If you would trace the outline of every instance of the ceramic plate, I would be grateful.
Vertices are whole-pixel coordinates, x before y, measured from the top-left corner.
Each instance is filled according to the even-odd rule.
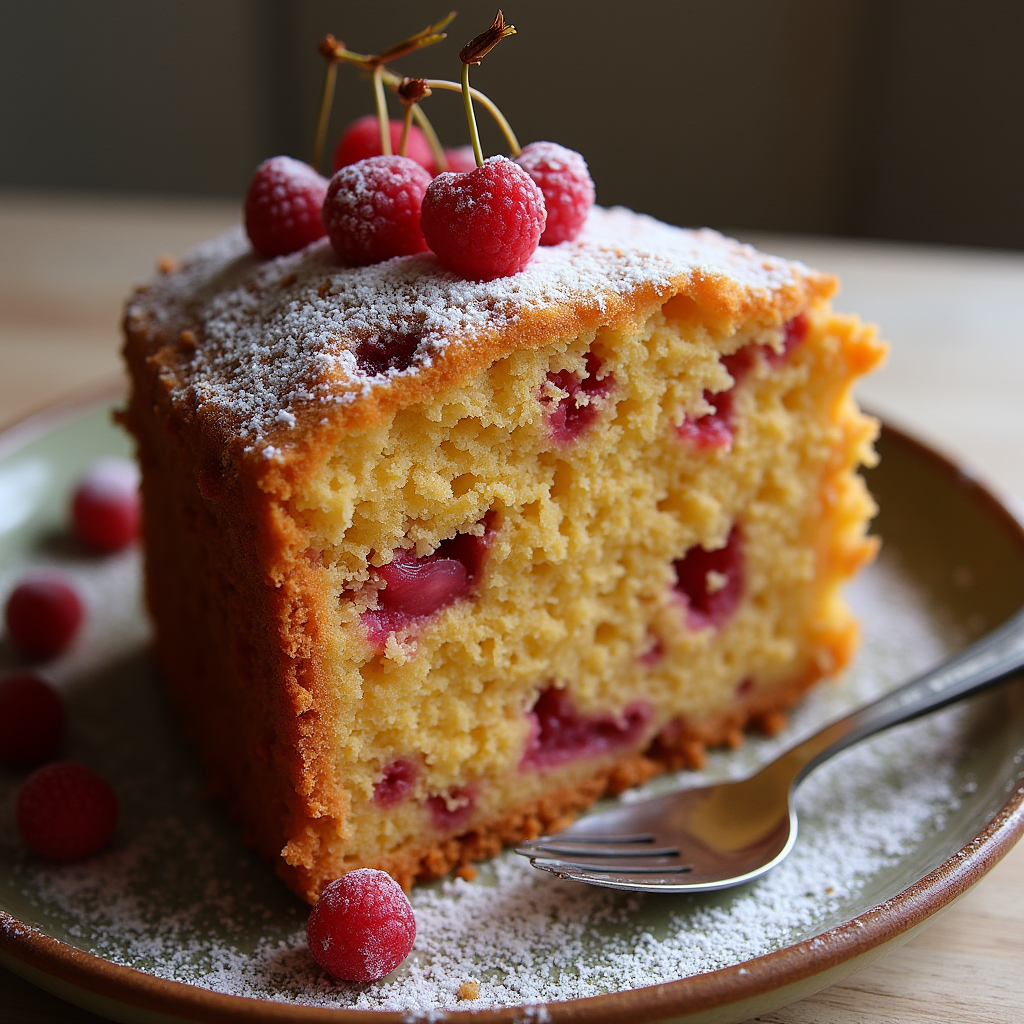
[[[139,605],[137,552],[96,559],[77,548],[66,532],[67,497],[79,472],[97,456],[129,454],[127,440],[111,422],[112,393],[37,416],[0,437],[0,598],[26,565],[55,564],[77,580],[89,608],[88,625],[79,643],[45,669],[68,698],[71,724],[67,755],[90,763],[114,783],[123,806],[118,835],[111,849],[84,864],[54,867],[26,855],[13,825],[13,799],[24,773],[0,772],[0,962],[31,981],[80,1006],[121,1021],[368,1021],[449,1020],[472,1010],[474,1021],[739,1022],[812,994],[894,948],[970,887],[1008,850],[1024,828],[1020,763],[1024,752],[1024,685],[1014,683],[852,749],[817,771],[800,790],[801,834],[791,858],[758,883],[701,897],[644,897],[559,882],[509,853],[484,866],[477,880],[440,882],[414,891],[419,933],[411,960],[375,986],[331,983],[312,964],[302,938],[306,910],[246,848],[203,794],[203,778],[165,705],[145,653],[147,626]],[[653,789],[739,774],[795,737],[914,673],[1001,622],[1024,601],[1024,531],[989,493],[929,449],[889,428],[878,445],[883,459],[869,480],[883,510],[876,523],[884,553],[849,592],[864,624],[864,650],[841,682],[817,688],[777,740],[752,739],[738,752],[714,754],[705,772],[658,780]],[[459,1001],[459,985],[472,979],[481,987],[478,1000]],[[19,664],[11,647],[0,640],[0,671]]]

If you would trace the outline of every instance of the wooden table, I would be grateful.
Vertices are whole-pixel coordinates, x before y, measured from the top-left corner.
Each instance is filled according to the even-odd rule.
[[[890,366],[860,389],[863,400],[888,417],[970,461],[1009,494],[1024,494],[1024,254],[798,238],[758,238],[759,245],[842,275],[845,287],[837,305],[879,322],[894,346]],[[162,253],[175,253],[237,221],[237,208],[215,204],[45,198],[0,196],[0,422],[9,422],[82,386],[117,374],[120,306],[132,282],[146,278]],[[1022,843],[978,886],[922,935],[853,978],[781,1011],[758,1018],[764,1024],[917,1024],[956,1021],[960,1024],[1017,1024],[1024,1019],[1024,847]],[[0,1017],[6,1024],[99,1021],[0,970]]]

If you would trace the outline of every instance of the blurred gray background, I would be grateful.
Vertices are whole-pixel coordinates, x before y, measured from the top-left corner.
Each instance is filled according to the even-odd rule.
[[[809,232],[1024,248],[1024,1],[1014,0],[705,0],[562,3],[545,0],[508,0],[503,9],[520,34],[500,44],[472,79],[501,106],[522,140],[553,139],[585,153],[603,204],[625,204],[679,224],[709,224],[728,229]],[[447,0],[352,3],[323,0],[40,0],[0,3],[0,188],[239,197],[259,159],[281,152],[309,159],[323,65],[315,45],[328,30],[360,52],[374,52],[445,14]],[[396,63],[404,73],[458,78],[458,48],[489,24],[496,3],[465,0],[446,42]],[[350,119],[372,110],[372,89],[354,70],[342,67],[331,140]],[[425,107],[449,146],[467,142],[461,105],[456,95],[434,94]],[[501,138],[488,126],[484,148],[501,150]]]

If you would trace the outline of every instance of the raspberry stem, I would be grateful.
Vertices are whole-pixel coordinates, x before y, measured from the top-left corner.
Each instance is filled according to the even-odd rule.
[[[328,60],[326,66],[323,89],[315,134],[311,165],[319,172],[322,160],[323,148],[333,103],[333,99],[336,88],[337,70],[337,63],[333,60]]]
[[[383,73],[384,69],[382,64],[377,64],[373,70],[373,83],[376,106],[380,130],[382,153],[385,157],[393,155],[390,137],[390,127],[386,99],[383,84]]]
[[[485,94],[474,88],[470,88],[469,92],[473,100],[481,104],[492,116],[507,141],[513,157],[518,156],[521,151],[521,147],[516,136],[509,123],[495,103]],[[463,86],[453,81],[428,79],[426,83],[428,87],[444,91],[463,92]]]
[[[469,128],[471,142],[477,168],[483,165],[483,156],[469,82],[469,64],[465,62],[462,66],[462,83],[461,87]]]
[[[406,154],[407,143],[412,119],[414,104],[410,104],[405,110],[403,121],[403,126],[399,144],[399,155],[405,158]]]
[[[448,163],[442,146],[434,128],[419,104],[414,104],[412,109],[414,118],[426,137],[434,159],[436,168],[439,173],[448,170]]]

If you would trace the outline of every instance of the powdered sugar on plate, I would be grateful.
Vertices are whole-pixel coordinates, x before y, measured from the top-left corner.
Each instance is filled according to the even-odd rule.
[[[89,761],[116,784],[124,814],[114,848],[86,863],[52,867],[27,856],[14,830],[12,804],[20,774],[0,774],[0,904],[22,922],[114,962],[214,991],[300,1004],[397,1010],[425,1020],[449,1007],[533,1006],[540,1020],[545,1002],[646,986],[735,964],[818,934],[906,886],[947,856],[941,830],[971,784],[958,774],[957,759],[967,711],[955,708],[852,749],[815,773],[799,791],[801,836],[790,858],[762,879],[739,889],[694,897],[642,896],[561,882],[509,852],[486,864],[476,881],[451,880],[413,890],[419,932],[412,957],[380,983],[361,986],[338,983],[323,975],[305,949],[305,908],[239,840],[216,807],[202,798],[202,777],[165,706],[139,644],[137,606],[96,600],[95,637],[104,639],[105,670],[65,679],[72,715],[71,755]],[[855,600],[866,621],[867,644],[856,668],[840,686],[816,689],[784,737],[749,742],[739,754],[715,754],[704,776],[738,774],[798,734],[944,655],[946,641],[925,601],[891,559],[884,558],[857,582]],[[87,583],[94,588],[125,585],[104,564]],[[459,1002],[459,987],[468,980],[479,983],[478,999]],[[701,782],[692,772],[650,787]],[[127,573],[132,554],[117,564]]]

